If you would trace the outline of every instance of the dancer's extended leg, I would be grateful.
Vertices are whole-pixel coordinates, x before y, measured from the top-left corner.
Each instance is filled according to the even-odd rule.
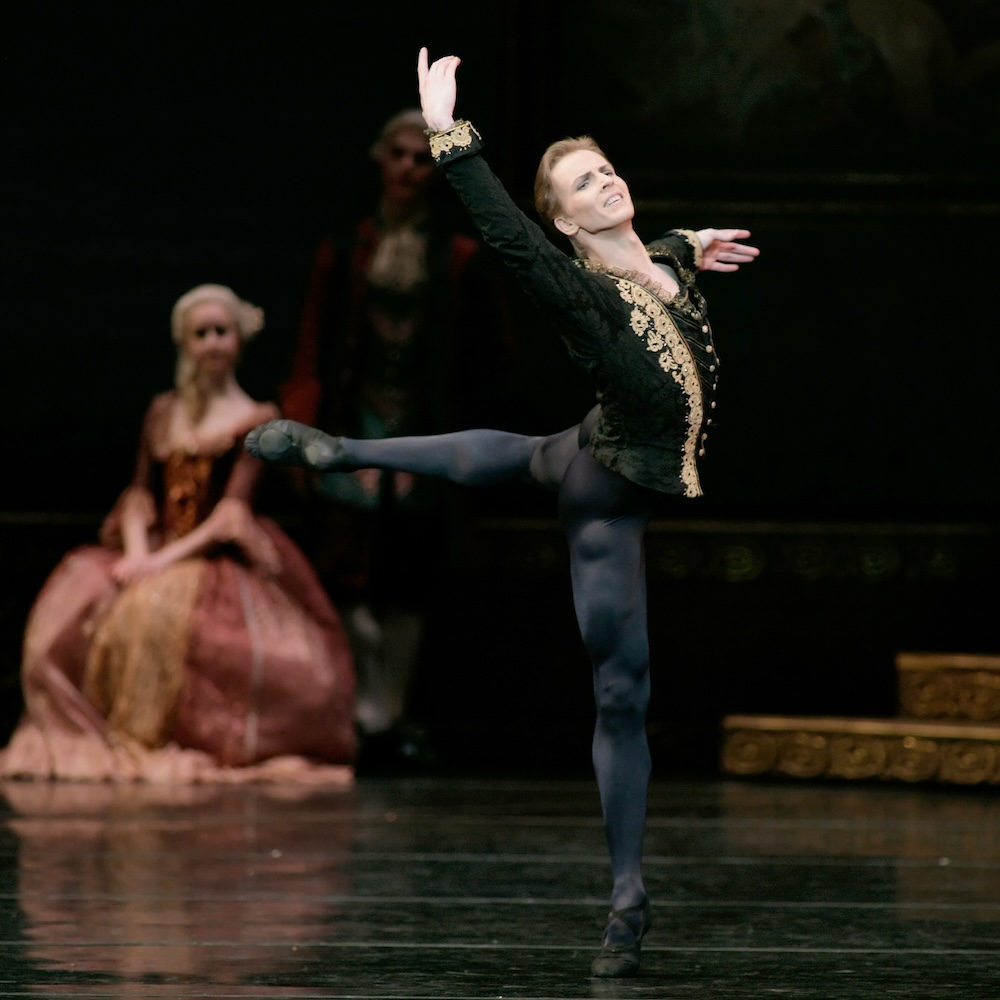
[[[593,760],[603,808],[612,867],[612,907],[617,911],[639,906],[646,901],[641,866],[650,760],[645,728],[649,694],[649,657],[646,612],[646,592],[643,555],[643,535],[652,510],[652,494],[601,466],[585,448],[570,465],[560,492],[560,518],[569,543],[575,607],[584,643],[593,665],[597,716],[593,744]],[[610,920],[606,933],[605,945],[631,945],[646,927],[644,913],[631,920]]]
[[[277,420],[262,425],[251,431],[246,440],[246,448],[256,456],[279,464],[308,466],[323,471],[349,471],[368,467],[390,469],[444,478],[465,486],[487,486],[503,482],[520,481],[557,489],[566,469],[579,450],[579,426],[554,435],[533,437],[498,430],[476,429],[438,435],[374,439],[334,437],[314,428],[289,420]]]

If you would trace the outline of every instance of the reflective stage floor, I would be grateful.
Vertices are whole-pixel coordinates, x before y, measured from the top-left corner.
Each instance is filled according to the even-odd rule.
[[[361,778],[351,791],[292,791],[275,788],[171,789],[17,784],[0,785],[0,997],[509,998],[634,997],[667,998],[971,998],[1000,998],[1000,794],[997,789],[747,782],[714,779],[657,781],[651,795],[646,874],[655,922],[644,947],[640,978],[623,982],[591,981],[588,968],[603,926],[609,875],[595,792],[588,780]]]

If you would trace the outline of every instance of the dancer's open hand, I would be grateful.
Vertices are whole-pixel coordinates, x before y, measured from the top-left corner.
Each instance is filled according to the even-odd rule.
[[[454,112],[457,96],[456,71],[462,60],[456,56],[446,56],[438,59],[428,66],[428,49],[422,46],[419,53],[417,70],[422,113],[428,128],[438,131],[447,130],[454,122]]]
[[[703,248],[703,258],[699,269],[726,272],[738,271],[740,265],[752,262],[761,252],[757,247],[733,241],[744,239],[750,236],[750,231],[743,229],[703,229],[697,233]]]

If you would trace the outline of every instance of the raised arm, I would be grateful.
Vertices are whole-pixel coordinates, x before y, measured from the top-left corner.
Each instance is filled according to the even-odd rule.
[[[620,304],[617,295],[580,268],[552,243],[544,231],[520,210],[481,156],[482,139],[469,122],[454,120],[457,87],[455,74],[461,59],[449,55],[428,66],[427,49],[422,48],[418,60],[418,76],[423,116],[429,127],[432,153],[473,219],[485,242],[498,252],[536,302],[549,309],[558,320],[593,327],[597,324],[606,324]]]

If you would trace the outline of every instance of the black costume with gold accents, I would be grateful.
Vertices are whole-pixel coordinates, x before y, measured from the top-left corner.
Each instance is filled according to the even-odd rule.
[[[702,494],[697,464],[712,420],[718,363],[704,303],[693,278],[703,251],[695,233],[685,230],[673,230],[647,247],[653,261],[668,266],[677,277],[679,292],[672,297],[644,275],[573,260],[553,245],[542,229],[519,210],[480,154],[483,140],[468,122],[460,121],[443,133],[430,133],[432,153],[475,221],[483,237],[517,274],[531,297],[552,320],[572,357],[592,376],[601,410],[589,442],[593,455],[604,466],[639,485],[665,493],[694,497]]]
[[[572,357],[593,377],[599,405],[578,425],[548,436],[531,436],[481,428],[446,434],[376,440],[332,439],[315,429],[282,422],[253,439],[251,450],[275,461],[310,464],[309,446],[326,453],[322,468],[384,468],[440,477],[479,488],[502,482],[528,482],[557,491],[559,521],[568,545],[574,605],[582,639],[592,666],[596,714],[592,754],[607,834],[612,873],[611,912],[601,954],[591,969],[596,976],[633,975],[638,967],[639,940],[650,926],[641,868],[650,757],[645,725],[650,691],[646,585],[643,554],[645,527],[667,497],[693,497],[702,494],[697,465],[713,410],[717,361],[702,299],[692,279],[702,251],[697,234],[674,230],[648,248],[651,258],[674,270],[680,290],[672,298],[647,277],[569,259],[520,211],[479,154],[481,139],[468,122],[458,122],[446,131],[429,133],[431,150],[486,240],[512,269],[562,337]]]

